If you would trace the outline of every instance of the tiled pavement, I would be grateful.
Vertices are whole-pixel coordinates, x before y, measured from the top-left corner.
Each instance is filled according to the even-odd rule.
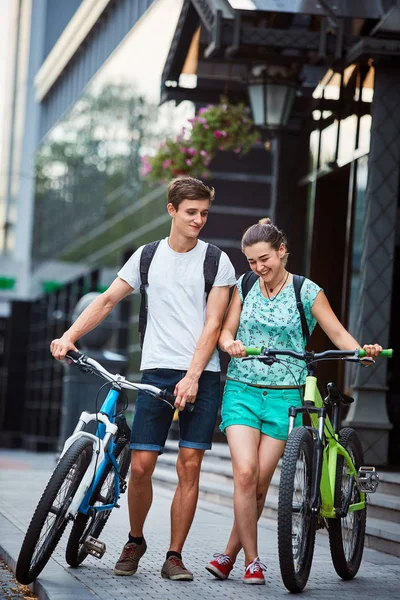
[[[222,551],[232,523],[231,509],[200,501],[184,554],[185,564],[196,574],[193,582],[173,582],[161,579],[160,570],[169,541],[169,507],[172,495],[169,490],[155,486],[154,500],[145,529],[148,551],[141,561],[138,573],[133,577],[115,577],[112,570],[127,536],[128,524],[126,496],[121,498],[121,509],[113,511],[101,538],[107,544],[107,551],[101,562],[89,556],[78,570],[68,568],[63,558],[68,532],[64,536],[49,563],[38,580],[35,590],[41,599],[60,600],[100,600],[144,599],[165,600],[214,598],[213,600],[239,600],[245,595],[249,600],[259,598],[275,599],[288,597],[280,578],[277,551],[275,522],[263,520],[260,526],[260,557],[267,565],[266,586],[242,586],[242,557],[240,556],[229,580],[222,582],[215,579],[205,571],[204,566],[215,551]],[[0,450],[0,553],[13,565],[34,509],[54,465],[54,458],[50,455]],[[314,598],[352,600],[359,596],[366,600],[373,600],[399,597],[400,581],[400,559],[368,549],[365,550],[363,563],[357,578],[349,582],[341,581],[335,573],[331,562],[327,537],[319,534],[309,583],[301,598]]]

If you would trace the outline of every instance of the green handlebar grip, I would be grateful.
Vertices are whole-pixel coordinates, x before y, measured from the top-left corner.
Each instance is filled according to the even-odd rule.
[[[254,347],[246,347],[245,350],[247,355],[250,356],[257,356],[261,354],[263,350],[263,347],[258,348]]]
[[[392,358],[393,356],[393,349],[385,349],[381,351],[378,356],[381,357]],[[358,353],[359,358],[362,358],[366,356],[366,351],[364,350],[359,350]]]

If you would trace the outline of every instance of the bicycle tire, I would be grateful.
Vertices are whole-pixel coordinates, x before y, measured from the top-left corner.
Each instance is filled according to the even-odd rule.
[[[280,480],[278,506],[278,551],[281,575],[284,585],[290,592],[295,593],[301,592],[307,583],[311,567],[314,549],[316,528],[316,520],[311,511],[310,503],[312,490],[313,473],[313,446],[311,434],[306,428],[300,427],[292,431],[287,441],[282,464]],[[295,531],[295,526],[299,525],[299,516],[301,520],[299,531]]]
[[[336,573],[344,580],[352,579],[358,572],[362,558],[364,546],[367,508],[349,513],[346,516],[328,520],[328,527],[331,556]],[[344,428],[339,433],[339,442],[344,446],[351,456],[357,471],[364,461],[361,442],[356,432],[350,428]],[[340,509],[347,490],[346,485],[347,464],[342,456],[338,455],[337,463],[334,504],[336,509]],[[360,492],[355,484],[352,493],[351,503],[360,502]],[[348,541],[353,543],[349,549]],[[352,535],[347,535],[350,530]]]
[[[85,560],[88,555],[84,548],[84,543],[88,536],[93,537],[97,539],[102,531],[111,513],[111,509],[108,511],[97,512],[92,519],[89,514],[77,513],[68,541],[66,549],[66,561],[71,567],[76,568]],[[100,501],[104,504],[109,504],[113,502],[115,498],[114,481],[114,468],[110,462],[106,468],[93,493],[90,502],[91,506]],[[125,480],[130,464],[130,451],[128,441],[125,438],[118,440],[113,453],[120,466],[120,477]],[[107,482],[110,475],[112,475],[108,483]]]
[[[21,583],[27,585],[33,582],[39,575],[49,560],[63,533],[69,519],[66,515],[67,510],[89,465],[93,450],[93,442],[87,438],[80,438],[73,443],[59,461],[45,489],[33,515],[22,545],[16,565],[16,579]]]

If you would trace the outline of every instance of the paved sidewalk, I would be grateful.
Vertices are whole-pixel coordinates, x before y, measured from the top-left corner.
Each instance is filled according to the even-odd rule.
[[[238,600],[244,597],[250,600],[259,598],[278,599],[287,597],[287,592],[281,581],[277,556],[276,530],[274,522],[263,520],[260,526],[260,557],[267,565],[266,586],[243,586],[241,579],[243,572],[243,558],[241,554],[229,580],[221,582],[211,577],[203,568],[214,552],[223,550],[232,524],[231,510],[208,502],[200,502],[184,554],[185,564],[194,572],[195,582],[172,582],[161,578],[160,570],[169,541],[169,507],[172,495],[171,491],[155,486],[154,500],[145,529],[148,551],[141,561],[137,575],[130,577],[115,577],[112,570],[127,536],[128,522],[126,495],[121,498],[121,509],[113,511],[101,538],[107,544],[107,551],[101,562],[89,556],[78,570],[68,568],[63,557],[69,529],[63,537],[52,558],[33,588],[41,600],[124,600],[133,597],[137,600],[144,599],[165,600],[213,598],[213,600]],[[24,534],[38,500],[46,484],[54,464],[54,456],[15,451],[0,450],[0,555],[14,566]],[[313,598],[352,600],[358,596],[366,600],[384,600],[398,597],[400,586],[400,559],[369,549],[365,550],[363,563],[357,578],[347,583],[338,578],[331,563],[327,537],[318,534],[311,577],[302,598],[309,599]]]

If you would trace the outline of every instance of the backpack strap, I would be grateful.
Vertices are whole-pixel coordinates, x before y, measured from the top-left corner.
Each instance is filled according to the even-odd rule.
[[[241,284],[242,295],[243,299],[243,303],[248,293],[255,283],[258,278],[257,274],[250,270],[244,274]]]
[[[221,249],[214,245],[209,243],[207,248],[203,265],[203,270],[205,283],[205,287],[206,301],[213,286],[218,271],[221,254]]]
[[[139,326],[138,326],[140,346],[143,347],[145,333],[147,322],[147,314],[148,310],[146,292],[146,287],[148,284],[148,273],[151,262],[159,245],[160,241],[160,240],[152,242],[144,246],[140,258],[140,275],[141,283],[140,287],[141,301],[139,315]]]
[[[303,276],[293,275],[293,283],[295,294],[297,306],[300,315],[302,330],[303,337],[306,345],[307,346],[310,340],[310,336],[309,329],[306,318],[303,304],[301,300],[301,294],[300,296],[301,289],[305,279]]]

